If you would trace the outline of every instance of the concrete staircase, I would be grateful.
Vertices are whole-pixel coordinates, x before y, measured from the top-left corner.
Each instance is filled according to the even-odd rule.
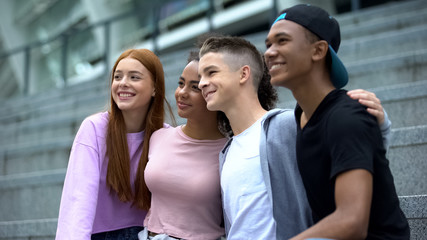
[[[381,100],[393,123],[392,139],[388,156],[403,210],[409,220],[412,234],[411,239],[427,239],[427,1],[417,0],[387,4],[353,13],[336,16],[341,25],[342,33],[342,42],[339,54],[348,69],[350,81],[346,89],[364,88],[374,91]],[[82,120],[90,114],[107,109],[109,99],[108,76],[99,76],[92,81],[32,96],[3,100],[0,110],[0,239],[16,240],[31,239],[53,239],[55,234],[61,192],[70,150],[74,136]],[[168,98],[173,107],[175,103],[173,94],[179,76],[185,64],[188,49],[160,56],[166,73]],[[280,107],[293,108],[296,103],[288,90],[280,88]],[[245,37],[263,51],[266,31]]]

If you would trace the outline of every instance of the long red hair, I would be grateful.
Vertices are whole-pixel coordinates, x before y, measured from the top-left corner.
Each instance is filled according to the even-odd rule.
[[[151,194],[144,181],[144,172],[148,159],[148,155],[150,138],[153,132],[163,127],[165,115],[164,104],[166,104],[171,113],[171,108],[165,97],[165,84],[163,67],[158,57],[152,51],[145,49],[129,49],[122,53],[116,61],[112,70],[111,79],[111,83],[114,79],[113,77],[117,66],[120,61],[125,58],[132,58],[137,60],[142,63],[151,74],[154,83],[155,95],[151,100],[145,119],[144,138],[142,145],[142,151],[133,190],[130,180],[130,156],[127,143],[126,128],[122,113],[113,99],[112,94],[110,100],[111,104],[106,142],[107,146],[107,155],[109,159],[106,180],[107,184],[112,191],[116,192],[120,200],[124,202],[132,201],[134,205],[141,209],[148,210],[150,207]]]

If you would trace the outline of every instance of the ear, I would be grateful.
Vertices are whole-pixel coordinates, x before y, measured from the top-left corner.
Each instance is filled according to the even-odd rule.
[[[240,83],[242,84],[249,80],[251,74],[251,70],[249,66],[248,65],[244,65],[241,69],[240,76]]]
[[[313,55],[312,57],[313,61],[318,61],[322,59],[326,58],[327,53],[329,49],[328,47],[328,43],[324,40],[321,40],[314,43],[313,44],[314,50]]]
[[[154,89],[151,96],[154,97],[155,97],[155,89]]]

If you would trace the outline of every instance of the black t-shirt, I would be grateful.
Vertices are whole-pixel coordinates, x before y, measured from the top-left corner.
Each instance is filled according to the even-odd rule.
[[[332,213],[335,209],[334,193],[336,177],[342,172],[354,169],[365,169],[373,174],[373,193],[368,234],[367,239],[409,239],[409,227],[406,219],[400,207],[388,161],[385,156],[381,133],[375,118],[367,112],[363,106],[346,95],[346,91],[336,89],[329,93],[316,109],[313,115],[301,131],[300,120],[302,110],[298,105],[295,111],[295,115],[297,123],[297,157],[298,165],[306,191],[309,202],[312,209],[313,219],[315,223]]]

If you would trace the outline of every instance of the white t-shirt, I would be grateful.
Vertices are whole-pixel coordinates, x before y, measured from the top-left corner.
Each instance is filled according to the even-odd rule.
[[[250,127],[240,134],[234,137],[228,151],[221,175],[221,186],[223,193],[224,209],[231,224],[231,228],[227,237],[228,240],[239,239],[276,239],[275,228],[275,223],[273,217],[271,204],[269,200],[261,169],[259,151],[261,127],[261,118]]]

